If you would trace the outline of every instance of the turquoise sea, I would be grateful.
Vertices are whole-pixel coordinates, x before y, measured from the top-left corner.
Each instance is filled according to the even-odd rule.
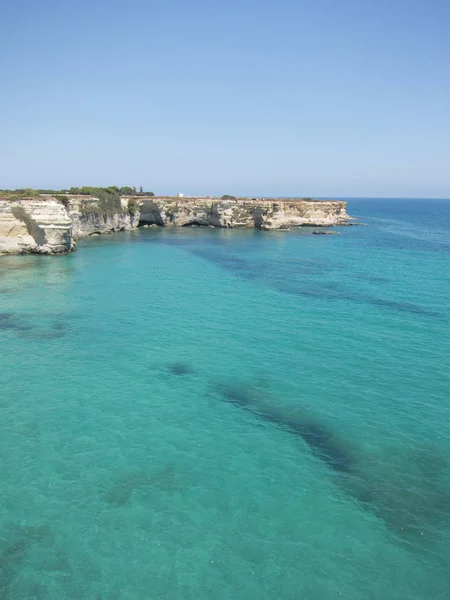
[[[0,257],[0,600],[207,600],[410,600],[450,599],[450,201],[350,200],[348,210],[367,226],[340,228],[340,235],[312,235],[310,230],[275,232],[203,229],[145,229],[84,240],[73,254],[58,257],[28,256]]]

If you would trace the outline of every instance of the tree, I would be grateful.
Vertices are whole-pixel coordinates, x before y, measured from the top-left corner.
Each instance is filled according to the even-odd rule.
[[[89,186],[83,186],[79,189],[79,193],[83,195],[90,195],[92,194],[92,190],[96,189]]]
[[[134,192],[133,191],[132,187],[128,186],[123,186],[125,187],[121,187],[119,191],[121,195],[130,195]]]
[[[143,193],[143,186],[140,186],[140,193]]]

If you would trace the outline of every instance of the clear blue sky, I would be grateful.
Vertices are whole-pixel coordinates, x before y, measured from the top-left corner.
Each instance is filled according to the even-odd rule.
[[[1,0],[0,73],[2,84],[0,98],[0,187],[63,187],[73,185],[141,185],[158,193],[348,196],[450,197],[450,0],[230,0],[226,3],[212,0],[76,0]]]

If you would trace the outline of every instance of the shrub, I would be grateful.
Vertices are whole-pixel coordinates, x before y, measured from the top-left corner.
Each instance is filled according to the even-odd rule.
[[[100,188],[87,186],[83,186],[79,191],[80,194],[94,196],[92,197],[98,198],[98,202],[97,206],[85,206],[82,208],[83,212],[99,212],[103,214],[113,214],[122,212],[122,207],[119,194],[110,188]]]
[[[69,199],[66,195],[58,194],[53,194],[56,199],[60,202],[67,208],[69,205],[70,200]]]
[[[128,186],[124,186],[119,189],[119,193],[122,195],[129,195],[133,194],[133,188]]]
[[[26,198],[35,197],[35,198],[40,196],[39,191],[31,188],[25,188],[27,189],[6,190],[0,191],[1,196],[5,199],[12,201],[18,200]]]
[[[135,215],[139,210],[139,206],[136,200],[132,199],[128,202],[128,210],[130,214],[131,215]]]

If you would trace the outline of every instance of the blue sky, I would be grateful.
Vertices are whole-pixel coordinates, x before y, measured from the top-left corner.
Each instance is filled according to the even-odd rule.
[[[0,96],[0,187],[63,187],[73,185],[140,185],[157,193],[340,196],[450,197],[450,0],[230,0],[226,3],[202,0],[130,0],[126,2],[95,0],[1,0],[0,73],[3,86]]]

